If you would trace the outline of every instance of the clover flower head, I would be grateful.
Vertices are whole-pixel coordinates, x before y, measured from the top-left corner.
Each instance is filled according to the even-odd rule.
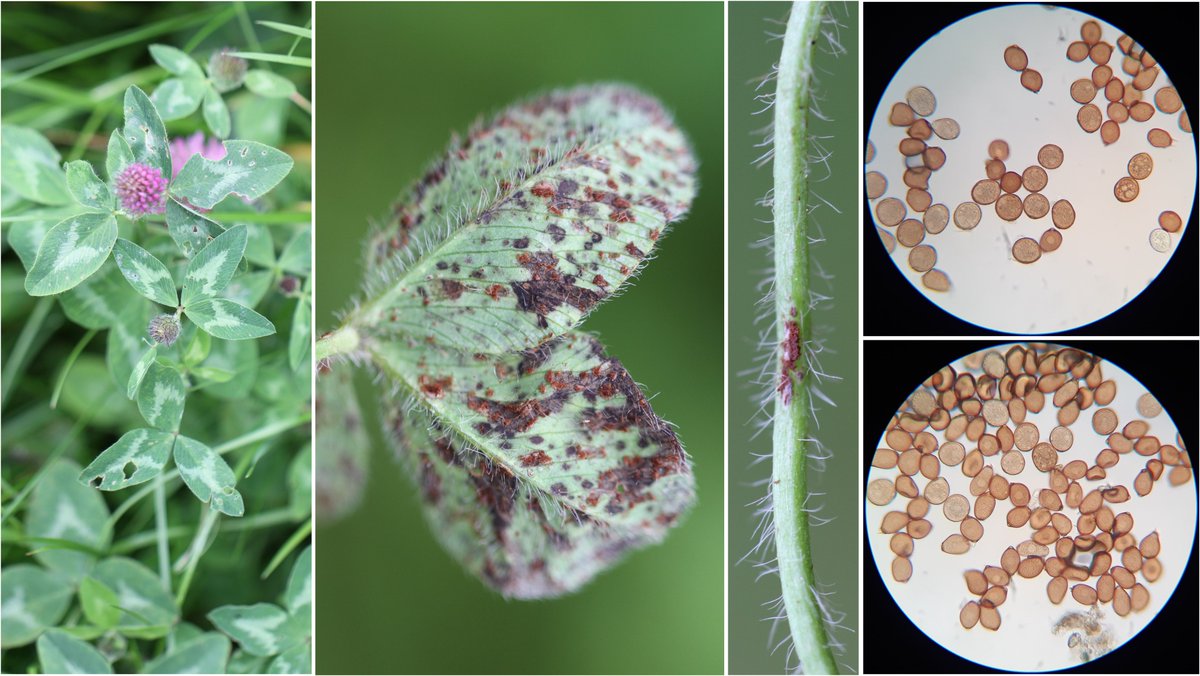
[[[169,348],[178,338],[180,331],[180,324],[177,318],[172,314],[159,314],[150,321],[148,328],[148,333],[150,337],[155,343]]]
[[[198,154],[206,159],[215,161],[224,158],[226,151],[224,146],[217,138],[207,138],[203,132],[196,132],[188,137],[177,137],[171,140],[170,149],[173,177],[177,177],[184,166],[192,156]]]
[[[227,92],[242,85],[248,68],[247,60],[232,55],[233,50],[226,47],[213,53],[210,59],[208,67],[209,75],[214,87],[220,92]]]
[[[115,181],[115,189],[122,208],[126,213],[135,218],[147,215],[164,213],[168,181],[159,169],[140,163],[132,163],[123,168],[118,174]]]

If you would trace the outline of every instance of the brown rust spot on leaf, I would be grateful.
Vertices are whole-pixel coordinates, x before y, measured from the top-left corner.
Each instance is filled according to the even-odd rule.
[[[552,460],[548,454],[540,450],[536,450],[532,452],[518,457],[522,467],[532,467],[550,464]]]
[[[448,298],[452,300],[456,300],[461,297],[466,287],[462,283],[455,280],[445,279],[441,279],[440,282],[442,293]]]
[[[453,378],[449,376],[440,379],[427,375],[423,374],[418,377],[418,385],[421,391],[426,395],[432,398],[439,399],[443,397],[446,390],[453,386]]]
[[[520,309],[537,314],[539,318],[539,327],[548,328],[546,317],[564,304],[571,306],[585,313],[594,307],[603,297],[602,293],[578,286],[574,275],[564,274],[559,270],[557,257],[548,252],[521,253],[517,257],[518,263],[530,272],[530,280],[522,282],[514,282],[510,285],[516,297]]]
[[[527,430],[540,419],[561,411],[569,393],[557,392],[543,399],[529,399],[513,402],[502,402],[478,396],[472,393],[467,396],[467,404],[470,409],[484,416],[488,421],[476,424],[477,430],[484,434],[501,436],[511,438]]]

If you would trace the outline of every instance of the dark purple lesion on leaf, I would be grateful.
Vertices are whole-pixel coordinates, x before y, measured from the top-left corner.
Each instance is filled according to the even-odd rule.
[[[675,448],[665,448],[657,454],[646,456],[625,456],[618,467],[601,473],[599,477],[599,488],[609,493],[610,498],[604,509],[611,514],[618,514],[631,507],[654,498],[645,490],[661,479],[668,476],[690,472],[683,450],[677,444]]]
[[[671,206],[665,201],[653,195],[648,194],[643,196],[638,200],[638,204],[649,207],[660,213],[663,218],[665,223],[670,223],[678,219],[680,215],[686,211],[686,205]]]
[[[434,506],[438,505],[442,496],[442,483],[433,461],[428,454],[422,452],[419,456],[420,468],[420,489],[424,500]]]
[[[503,542],[505,532],[511,522],[518,495],[519,486],[515,475],[506,468],[483,458],[468,472],[475,489],[476,499],[490,515],[493,530],[498,540]]]
[[[575,308],[582,313],[588,312],[604,298],[604,293],[576,285],[577,279],[574,275],[564,274],[558,267],[558,258],[550,252],[527,252],[517,255],[517,262],[529,272],[530,280],[510,283],[520,309],[537,315],[539,328],[548,328],[546,317],[565,304]]]
[[[530,429],[537,421],[561,411],[571,392],[566,391],[557,391],[544,398],[534,398],[515,401],[501,401],[478,396],[473,393],[467,394],[467,407],[486,418],[486,422],[477,423],[476,430],[482,434],[510,439]]]
[[[601,474],[597,488],[609,496],[605,508],[608,513],[617,514],[652,497],[644,490],[661,478],[676,474],[691,474],[685,451],[671,427],[655,414],[640,389],[617,359],[606,358],[598,371],[593,371],[581,378],[583,396],[592,404],[600,404],[622,394],[622,402],[617,405],[587,407],[580,413],[580,427],[592,434],[603,431],[638,432],[638,449],[659,448],[658,452],[650,455],[631,454],[622,457],[620,465]]]
[[[503,432],[516,433],[529,429],[543,413],[560,411],[568,396],[578,396],[589,404],[580,414],[578,426],[590,436],[600,432],[637,432],[639,450],[656,448],[658,452],[624,455],[616,468],[607,470],[599,478],[592,507],[605,500],[604,509],[614,515],[653,498],[647,488],[663,477],[675,474],[690,474],[690,467],[683,449],[671,427],[655,414],[639,387],[619,360],[605,356],[599,342],[589,338],[579,337],[569,344],[563,338],[546,344],[522,359],[530,363],[518,369],[523,375],[542,367],[557,349],[583,349],[597,361],[589,368],[581,370],[546,370],[542,379],[552,393],[546,399],[533,399],[514,403],[486,402],[490,424],[499,423]],[[601,445],[572,445],[564,452],[573,460],[608,456],[608,450]],[[627,451],[625,443],[617,443],[614,452]],[[585,346],[576,343],[580,340],[588,341]]]
[[[550,358],[558,341],[551,341],[530,349],[521,352],[521,360],[518,364],[518,373],[523,376],[530,374],[536,371]]]
[[[531,495],[528,499],[528,506],[531,513],[537,518],[540,527],[547,540],[554,549],[561,552],[570,550],[573,546],[567,534],[552,525],[545,514],[540,495]]]
[[[456,280],[448,279],[439,280],[442,294],[450,300],[456,300],[460,298],[467,287],[462,283]]]
[[[450,440],[444,435],[438,435],[433,440],[435,449],[440,459],[448,466],[461,465],[462,463],[458,457]]]

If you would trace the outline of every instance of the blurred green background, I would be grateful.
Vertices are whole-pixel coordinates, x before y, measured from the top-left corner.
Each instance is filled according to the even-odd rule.
[[[463,572],[429,535],[413,487],[376,442],[367,494],[359,511],[339,523],[317,525],[317,671],[324,673],[720,673],[723,668],[722,227],[723,7],[722,3],[397,3],[317,3],[318,178],[317,261],[317,323],[320,331],[334,328],[334,316],[357,291],[361,276],[361,241],[371,218],[385,214],[392,200],[443,150],[452,132],[464,132],[474,120],[541,89],[602,80],[628,81],[663,99],[694,143],[701,162],[701,190],[690,215],[663,241],[656,259],[620,298],[599,308],[585,323],[654,398],[655,411],[674,423],[695,464],[700,505],[662,545],[635,554],[574,596],[547,602],[506,601]]]
[[[770,453],[769,431],[752,438],[761,388],[751,383],[757,372],[759,326],[754,325],[760,283],[767,281],[767,251],[750,246],[771,234],[769,211],[755,204],[773,185],[770,165],[755,169],[752,163],[764,149],[754,147],[764,136],[758,131],[771,123],[770,111],[755,115],[764,105],[755,99],[755,86],[778,59],[782,43],[767,34],[782,34],[791,3],[771,2],[730,2],[729,7],[729,422],[729,569],[729,673],[783,673],[788,645],[772,650],[787,632],[781,624],[772,641],[769,603],[781,594],[776,576],[757,580],[756,557],[737,563],[755,544],[753,507],[748,504],[765,494],[765,486],[752,485],[771,474],[767,462],[751,467],[754,453]],[[823,205],[814,215],[828,241],[812,249],[812,258],[834,277],[827,287],[812,287],[834,299],[830,308],[815,315],[815,330],[826,334],[828,349],[821,360],[826,372],[843,378],[821,388],[838,406],[821,408],[818,434],[833,454],[823,473],[811,474],[810,489],[820,493],[821,515],[834,521],[814,529],[812,538],[816,579],[823,589],[835,592],[831,600],[836,610],[847,613],[842,626],[858,627],[858,559],[857,344],[857,209],[858,191],[857,94],[858,4],[834,5],[834,15],[842,26],[837,32],[847,54],[837,58],[821,53],[814,64],[822,110],[832,123],[813,121],[812,133],[824,136],[833,176],[815,186],[815,192],[844,211],[839,215]],[[847,647],[837,661],[857,671],[858,633],[842,630],[835,634]],[[827,172],[819,166],[812,169],[811,180],[820,180]]]

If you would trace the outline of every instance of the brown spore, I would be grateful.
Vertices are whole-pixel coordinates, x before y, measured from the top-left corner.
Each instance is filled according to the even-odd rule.
[[[1137,180],[1144,180],[1150,176],[1153,170],[1153,158],[1147,153],[1142,152],[1134,155],[1129,161],[1127,165],[1127,169],[1130,177]]]
[[[1023,71],[1028,65],[1028,57],[1024,50],[1016,44],[1007,47],[1004,51],[1003,57],[1006,65],[1011,69],[1015,71]]]
[[[1118,180],[1114,187],[1114,194],[1117,200],[1121,202],[1129,202],[1134,200],[1139,195],[1140,189],[1136,180],[1127,176]]]
[[[1091,134],[1100,128],[1102,121],[1102,114],[1099,108],[1093,104],[1089,103],[1081,107],[1077,115],[1077,121],[1081,129]]]
[[[1021,73],[1020,82],[1026,89],[1035,93],[1039,92],[1043,85],[1043,78],[1039,71],[1028,68]]]
[[[1151,146],[1158,148],[1165,148],[1170,146],[1173,142],[1173,140],[1168,132],[1159,128],[1152,128],[1147,134],[1147,139]]]

